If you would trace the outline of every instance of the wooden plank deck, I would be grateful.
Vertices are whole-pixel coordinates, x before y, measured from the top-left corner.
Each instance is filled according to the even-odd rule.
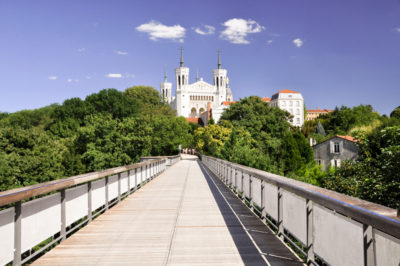
[[[115,206],[33,263],[33,265],[108,265],[112,264],[125,265],[287,265],[300,265],[298,258],[256,217],[216,178],[208,174],[206,169],[197,160],[182,160],[173,166],[139,190]]]

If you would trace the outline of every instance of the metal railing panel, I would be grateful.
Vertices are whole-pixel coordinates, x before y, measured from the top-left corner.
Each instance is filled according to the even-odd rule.
[[[256,178],[253,178],[252,180],[251,187],[252,195],[252,199],[255,204],[260,207],[262,206],[261,199],[262,199],[261,192],[262,194],[261,184],[261,180]]]
[[[67,226],[80,219],[88,214],[88,184],[84,184],[77,187],[66,190],[66,226]]]
[[[136,182],[135,175],[136,169],[134,169],[130,171],[130,177],[129,175],[130,185],[130,189],[134,188],[136,186]]]
[[[374,229],[373,232],[375,240],[376,266],[398,266],[400,262],[400,240],[378,230]],[[393,256],[393,254],[397,254],[397,256]]]
[[[121,194],[124,193],[128,192],[128,172],[123,172],[125,173],[121,173],[120,176],[121,180],[120,178],[121,186]]]
[[[60,231],[61,227],[61,193],[58,192],[54,194],[27,202],[22,204],[22,212],[21,233],[22,237],[21,246],[21,251],[24,252],[30,249]]]
[[[118,175],[113,175],[109,177],[109,201],[110,201],[118,197]]]
[[[104,205],[106,200],[105,197],[105,179],[102,179],[92,182],[92,210],[95,210]]]
[[[13,260],[14,242],[14,218],[15,212],[13,207],[0,211],[0,265],[3,265]]]
[[[306,243],[307,239],[307,204],[305,199],[295,195],[295,194],[282,190],[283,198],[282,202],[283,206],[283,225],[285,229],[289,230],[291,234],[292,234],[299,240],[304,244]]]
[[[264,208],[266,213],[273,218],[273,219],[278,220],[278,187],[275,186],[265,182],[264,187],[264,198],[263,196],[264,202]]]
[[[313,241],[314,253],[325,260],[329,265],[364,265],[364,254],[363,231],[363,225],[340,214],[334,212],[317,204],[313,204]]]
[[[247,197],[248,198],[250,198],[250,182],[249,175],[247,173],[243,173],[243,195]]]

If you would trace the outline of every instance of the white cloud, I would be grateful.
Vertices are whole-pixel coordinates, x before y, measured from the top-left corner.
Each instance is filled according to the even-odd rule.
[[[268,46],[270,44],[272,44],[273,40],[268,40],[267,42]]]
[[[160,39],[167,39],[176,41],[183,42],[183,39],[185,36],[186,29],[183,27],[179,25],[168,26],[156,21],[153,21],[153,20],[148,23],[143,24],[137,27],[136,28],[137,31],[144,32],[149,34],[151,40],[156,41]]]
[[[51,80],[56,80],[57,78],[57,76],[49,76],[48,79]]]
[[[293,42],[297,47],[301,47],[303,45],[303,41],[299,38],[297,38],[293,40]]]
[[[67,82],[71,83],[74,82],[76,83],[80,81],[77,79],[73,79],[69,78],[68,80],[67,78]]]
[[[203,31],[202,29],[198,27],[199,28],[193,28],[193,30],[197,33],[201,35],[210,35],[214,34],[215,30],[215,27],[209,25],[205,25]]]
[[[260,25],[256,21],[249,19],[247,20],[238,18],[234,18],[222,23],[227,28],[221,32],[220,37],[223,39],[227,40],[232,43],[237,44],[248,44],[250,43],[246,38],[248,34],[258,33],[265,29],[265,27]]]
[[[116,54],[121,55],[128,55],[128,52],[124,51],[116,50],[118,51],[115,51]]]
[[[395,30],[398,32],[400,32],[400,27],[399,27]]]
[[[87,49],[83,48],[79,48],[77,51],[81,53],[85,51]]]
[[[135,74],[126,73],[125,76],[127,78],[135,78]]]
[[[122,74],[118,73],[110,73],[105,76],[108,78],[122,78]]]

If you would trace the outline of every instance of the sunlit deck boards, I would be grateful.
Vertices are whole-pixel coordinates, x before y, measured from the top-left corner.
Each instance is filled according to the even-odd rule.
[[[111,264],[142,265],[192,265],[196,264],[213,265],[255,265],[300,264],[291,251],[275,237],[271,231],[258,219],[221,183],[208,175],[197,161],[183,160],[173,166],[148,184],[114,207],[36,261],[33,265],[107,265]]]

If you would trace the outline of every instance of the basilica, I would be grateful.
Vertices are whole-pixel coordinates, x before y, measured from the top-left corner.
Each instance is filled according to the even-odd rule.
[[[231,102],[233,98],[231,90],[229,86],[229,82],[226,69],[221,68],[221,60],[219,51],[218,53],[218,68],[213,70],[213,84],[207,83],[201,78],[200,80],[196,74],[196,82],[191,84],[189,82],[189,68],[184,66],[183,57],[183,50],[181,47],[180,62],[180,66],[175,69],[176,87],[175,96],[172,96],[172,83],[168,82],[166,74],[165,73],[164,80],[160,86],[160,92],[165,101],[170,104],[172,108],[176,110],[178,116],[191,117],[198,117],[208,109],[218,110],[224,107],[224,102]]]

